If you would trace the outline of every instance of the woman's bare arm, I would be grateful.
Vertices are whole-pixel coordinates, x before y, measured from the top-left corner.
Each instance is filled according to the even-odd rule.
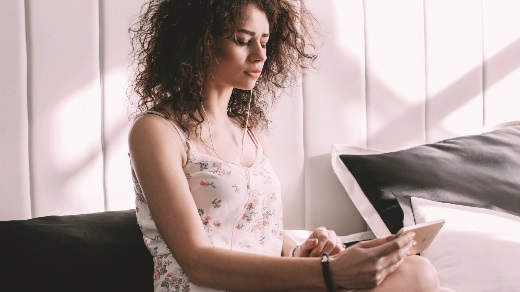
[[[157,116],[147,115],[136,121],[130,132],[129,141],[132,165],[146,198],[155,223],[175,259],[177,260],[192,282],[199,285],[229,290],[288,290],[306,288],[324,289],[319,259],[285,258],[250,254],[212,247],[204,229],[182,168],[185,160],[184,145],[173,127],[165,120]]]
[[[204,229],[182,168],[186,160],[186,156],[183,143],[173,126],[162,118],[152,115],[146,115],[136,121],[129,134],[129,142],[132,165],[146,198],[155,223],[174,257],[194,284],[227,290],[267,291],[288,290],[301,291],[305,290],[324,291],[325,287],[321,269],[320,258],[293,258],[266,256],[233,251],[212,246]],[[336,287],[366,287],[370,284],[357,281],[366,269],[370,272],[364,281],[371,281],[375,275],[379,281],[390,273],[389,267],[400,262],[411,245],[411,238],[401,237],[397,239],[378,242],[373,249],[352,246],[349,253],[342,252],[331,258],[330,265]]]

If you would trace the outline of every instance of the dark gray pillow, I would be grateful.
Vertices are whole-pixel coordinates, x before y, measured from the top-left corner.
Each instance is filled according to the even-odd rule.
[[[410,197],[418,197],[430,200],[491,209],[520,216],[520,125],[506,128],[478,135],[459,137],[395,152],[370,155],[356,155],[340,154],[337,160],[342,166],[335,169],[338,176],[343,184],[357,184],[372,206],[381,220],[391,233],[396,233],[401,227],[414,223],[410,200]],[[366,220],[375,214],[362,207],[361,214]],[[376,220],[367,220],[371,229],[381,229]],[[346,182],[351,177],[354,181]]]
[[[153,259],[143,242],[142,234],[137,224],[135,210],[126,210],[67,216],[50,216],[26,220],[0,221],[0,291],[153,291]]]

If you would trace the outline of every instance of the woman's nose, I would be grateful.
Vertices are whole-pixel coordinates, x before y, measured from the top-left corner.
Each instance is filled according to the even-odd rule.
[[[250,54],[250,59],[252,62],[256,62],[260,61],[262,62],[266,60],[267,58],[266,54],[266,50],[261,43],[258,42],[253,45],[252,50]]]

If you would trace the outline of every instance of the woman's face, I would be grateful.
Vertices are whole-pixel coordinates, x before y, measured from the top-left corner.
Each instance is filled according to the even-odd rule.
[[[225,39],[219,44],[216,52],[217,60],[217,65],[213,72],[212,81],[217,88],[224,89],[228,87],[246,90],[251,90],[254,86],[261,73],[262,68],[266,59],[266,47],[269,37],[269,24],[265,13],[253,4],[250,4],[243,9],[243,21],[239,22],[235,32],[232,36]]]

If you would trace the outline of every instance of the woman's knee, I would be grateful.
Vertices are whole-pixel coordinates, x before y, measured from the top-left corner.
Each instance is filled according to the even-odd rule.
[[[410,275],[417,287],[419,291],[438,291],[440,286],[439,281],[438,274],[436,268],[432,265],[430,261],[423,257],[417,256],[409,256],[403,263],[403,267],[407,270],[406,273],[410,273]]]

